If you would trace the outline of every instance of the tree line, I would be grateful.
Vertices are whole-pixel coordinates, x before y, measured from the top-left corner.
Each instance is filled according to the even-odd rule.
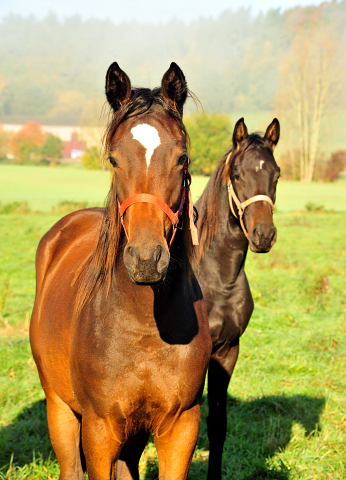
[[[62,139],[54,134],[45,132],[38,122],[28,121],[21,129],[14,133],[4,130],[0,124],[0,160],[12,159],[10,163],[21,165],[25,164],[36,165],[56,165],[63,156],[64,143]]]
[[[193,160],[190,169],[191,173],[197,175],[211,175],[220,159],[231,148],[232,140],[232,124],[229,116],[225,114],[195,113],[186,117],[185,122],[189,135],[191,146],[189,154]],[[11,133],[0,128],[0,161],[22,165],[48,165],[53,166],[57,165],[63,156],[64,142],[57,136],[46,132],[42,129],[41,125],[32,121],[27,123],[16,133]],[[346,167],[346,151],[337,150],[328,157],[319,162],[314,170],[312,179],[320,181],[333,181],[337,179]],[[100,169],[102,165],[101,158],[102,154],[99,145],[91,144],[81,156],[80,160],[83,166],[88,169]],[[294,178],[284,169],[282,173],[285,179]],[[104,165],[109,168],[108,162]],[[7,159],[10,155],[11,160]]]
[[[91,130],[98,122],[104,99],[103,86],[106,69],[114,59],[135,79],[134,84],[151,87],[156,86],[171,60],[177,61],[183,69],[190,87],[198,96],[204,108],[204,114],[191,114],[192,108],[187,107],[186,125],[191,136],[194,174],[210,174],[220,157],[230,148],[231,132],[230,119],[227,113],[252,111],[275,110],[283,126],[279,160],[284,177],[306,181],[314,179],[335,179],[344,164],[344,154],[334,145],[334,157],[327,157],[318,150],[323,118],[334,108],[345,107],[346,32],[343,27],[346,19],[346,0],[323,3],[319,6],[299,7],[283,12],[271,10],[265,15],[252,16],[250,10],[226,11],[216,19],[200,19],[190,24],[175,20],[165,25],[142,25],[135,23],[114,24],[106,20],[82,20],[77,16],[59,22],[53,14],[42,20],[11,15],[3,19],[0,28],[0,122],[15,115],[34,117],[38,115],[80,123]],[[98,163],[98,148],[92,147],[84,158],[85,165],[90,168]]]
[[[162,75],[173,59],[183,69],[191,89],[199,97],[205,110],[223,112],[274,109],[280,80],[282,59],[289,51],[298,31],[302,31],[317,22],[329,25],[333,31],[339,34],[341,42],[345,40],[346,0],[323,3],[318,6],[298,7],[282,12],[278,9],[273,9],[264,14],[252,15],[249,9],[227,10],[215,19],[202,18],[189,24],[176,20],[160,25],[147,25],[134,22],[115,24],[108,20],[89,19],[84,21],[77,15],[60,21],[52,13],[43,20],[17,15],[10,15],[2,19],[0,26],[0,115],[44,115],[78,121],[93,96],[103,97],[104,78],[107,67],[114,60],[135,79],[136,84],[153,87],[159,84]]]

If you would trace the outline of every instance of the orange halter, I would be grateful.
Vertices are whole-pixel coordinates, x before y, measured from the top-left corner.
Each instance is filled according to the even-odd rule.
[[[159,198],[153,195],[144,193],[140,194],[136,194],[128,198],[121,204],[119,204],[119,211],[122,225],[124,229],[127,239],[129,239],[123,219],[126,209],[130,206],[136,203],[150,203],[159,207],[169,218],[173,226],[173,232],[169,244],[169,248],[171,247],[183,210],[187,193],[189,196],[189,208],[190,228],[193,245],[198,245],[198,239],[197,230],[194,224],[193,215],[193,205],[190,187],[191,181],[191,176],[188,170],[188,166],[190,162],[189,158],[184,162],[183,173],[183,186],[178,210],[174,213],[168,205]]]

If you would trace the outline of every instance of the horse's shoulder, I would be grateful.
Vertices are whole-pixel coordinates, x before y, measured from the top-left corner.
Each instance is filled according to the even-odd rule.
[[[87,255],[95,248],[99,237],[100,229],[105,209],[96,207],[77,211],[63,217],[55,224],[51,228],[42,238],[39,244],[36,255],[36,263],[37,285],[41,284],[46,273],[53,260],[75,245],[84,246]]]

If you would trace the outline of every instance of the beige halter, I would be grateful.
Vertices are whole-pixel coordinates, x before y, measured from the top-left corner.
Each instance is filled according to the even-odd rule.
[[[273,215],[274,211],[274,206],[272,201],[270,197],[266,195],[257,195],[252,197],[248,199],[241,203],[234,191],[231,181],[230,181],[228,186],[228,190],[229,202],[231,210],[235,218],[239,218],[240,223],[243,231],[250,244],[253,245],[249,237],[244,224],[243,219],[243,215],[246,207],[251,204],[258,201],[265,201],[269,203],[271,207],[272,213]],[[234,210],[233,205],[232,198],[235,203],[238,209],[238,217],[237,216]],[[226,161],[226,166],[230,157],[230,153]]]

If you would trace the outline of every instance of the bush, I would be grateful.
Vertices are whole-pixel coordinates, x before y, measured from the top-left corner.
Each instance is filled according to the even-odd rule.
[[[38,164],[41,159],[41,148],[45,141],[46,136],[39,123],[31,121],[26,123],[23,127],[10,138],[9,145],[10,150],[15,158],[15,163],[21,164],[26,163],[31,163]]]
[[[231,147],[232,138],[231,123],[229,116],[225,114],[211,113],[212,114],[204,113],[200,114],[196,114],[186,117],[184,122],[191,140],[192,149],[191,154],[192,161],[190,170],[192,174],[203,175],[209,175],[212,173],[220,159]]]
[[[317,204],[311,201],[308,201],[305,206],[305,210],[311,213],[325,213],[326,211],[324,205],[320,204]]]
[[[327,160],[325,156],[321,158],[319,162],[317,162],[314,172],[314,180],[318,181],[327,182],[332,182],[339,178],[345,169],[346,165],[346,151],[341,150],[331,154],[331,155]]]
[[[101,163],[99,151],[97,147],[95,146],[91,146],[81,155],[80,159],[83,166],[88,169],[100,169],[101,167]]]
[[[324,177],[324,181],[335,181],[342,174],[345,169],[346,165],[346,150],[340,150],[333,153],[327,162],[325,168]]]
[[[55,214],[59,214],[66,215],[73,212],[77,210],[83,209],[88,207],[88,202],[82,201],[83,202],[74,201],[64,200],[59,202],[52,208],[52,209],[50,213]]]
[[[55,162],[59,159],[61,159],[63,155],[64,144],[60,137],[52,134],[48,134],[45,139],[41,149],[41,154],[44,159],[49,161],[50,163]]]
[[[0,201],[0,214],[28,214],[33,212],[26,201],[23,202],[15,201],[10,203],[2,204]]]

